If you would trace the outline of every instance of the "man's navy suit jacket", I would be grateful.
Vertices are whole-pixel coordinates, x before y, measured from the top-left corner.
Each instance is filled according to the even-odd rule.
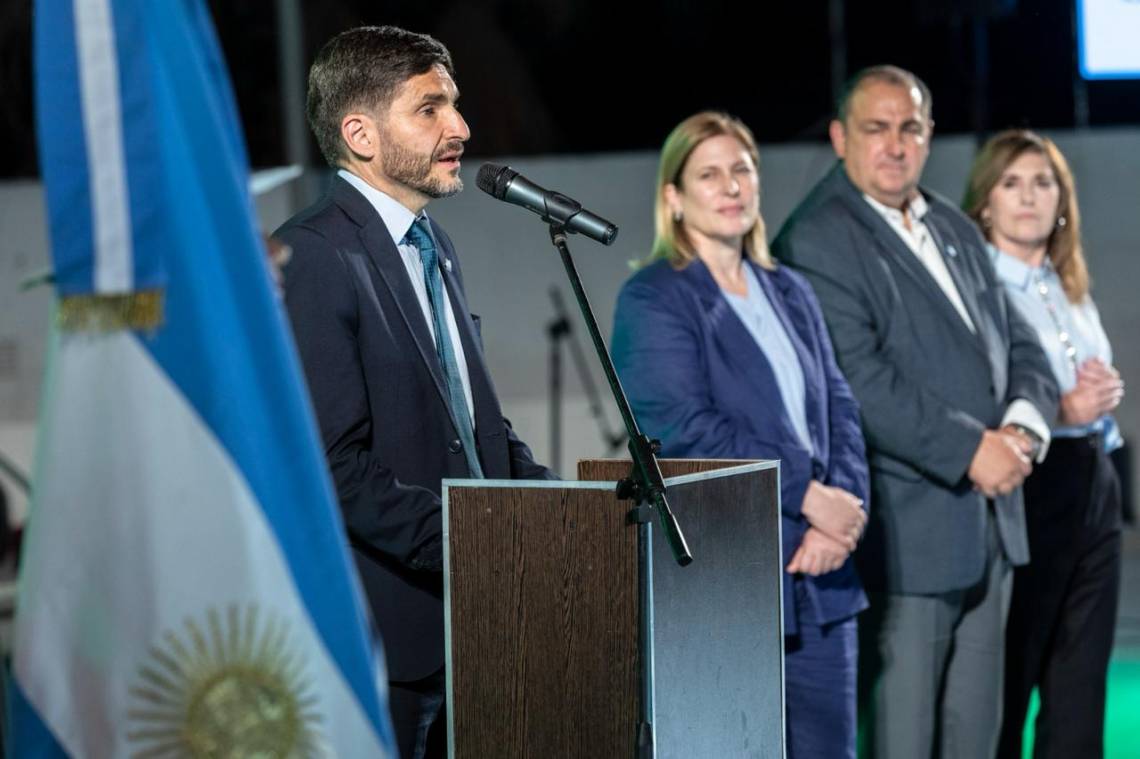
[[[286,223],[275,235],[293,249],[285,271],[285,298],[351,545],[374,619],[382,635],[390,680],[418,680],[439,670],[444,661],[441,555],[441,480],[471,476],[446,399],[448,395],[430,331],[397,248],[379,214],[362,194],[338,176],[322,199]],[[468,365],[474,409],[476,442],[485,477],[497,479],[546,479],[554,476],[538,464],[504,419],[482,353],[477,317],[471,315],[465,299],[459,265],[451,240],[432,222],[445,283]]]
[[[819,307],[804,278],[783,266],[769,272],[748,261],[792,343],[804,373],[806,414],[813,451],[806,450],[794,430],[768,359],[720,291],[704,263],[697,259],[679,271],[661,260],[640,271],[624,285],[618,299],[612,345],[614,361],[640,426],[645,433],[662,441],[662,456],[680,458],[779,459],[783,556],[786,567],[809,525],[800,512],[806,489],[812,479],[844,489],[868,501],[868,477],[858,407],[836,363]],[[796,590],[805,595],[817,624],[845,619],[866,607],[866,599],[850,558],[840,569],[819,577],[804,577],[797,583],[784,571],[785,633],[797,631]]]

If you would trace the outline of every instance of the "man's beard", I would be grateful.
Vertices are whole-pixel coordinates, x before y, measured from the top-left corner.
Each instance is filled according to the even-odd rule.
[[[435,157],[462,150],[462,142],[454,141],[442,145],[430,156],[418,154],[389,139],[381,139],[381,155],[385,174],[393,180],[434,199],[448,197],[459,193],[463,188],[463,183],[458,176],[441,179],[432,175],[431,171]]]

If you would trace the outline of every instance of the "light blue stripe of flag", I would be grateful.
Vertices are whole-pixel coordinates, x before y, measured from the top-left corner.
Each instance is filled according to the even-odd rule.
[[[45,185],[52,244],[52,254],[57,288],[63,296],[96,291],[97,222],[94,215],[92,171],[93,161],[106,162],[110,157],[89,150],[87,129],[106,130],[108,118],[107,109],[85,110],[80,70],[77,20],[93,14],[77,12],[83,6],[109,6],[114,46],[110,59],[86,62],[90,65],[117,69],[119,104],[114,126],[122,130],[119,172],[125,176],[126,204],[129,214],[131,250],[131,290],[155,288],[164,285],[161,246],[166,231],[162,218],[163,200],[153,192],[161,182],[161,167],[152,160],[159,135],[153,101],[154,79],[145,62],[150,59],[151,41],[143,28],[144,18],[127,4],[113,0],[37,0],[36,11],[35,47],[37,127],[42,175],[54,179]],[[160,14],[173,3],[166,0],[154,3]]]

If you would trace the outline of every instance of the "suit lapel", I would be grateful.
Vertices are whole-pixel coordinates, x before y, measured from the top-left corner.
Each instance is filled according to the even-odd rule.
[[[780,436],[795,439],[795,431],[782,399],[776,378],[768,358],[722,293],[705,264],[699,260],[695,260],[682,271],[697,291],[705,316],[715,340],[723,348],[723,354],[740,375],[742,381],[752,384],[758,392],[758,397],[768,403],[777,402],[779,410],[777,416],[784,428]]]
[[[852,212],[870,231],[881,249],[885,251],[889,260],[910,277],[931,302],[937,311],[967,338],[967,342],[974,345],[978,342],[977,337],[962,320],[961,316],[924,264],[882,217],[866,201],[852,185],[852,192],[844,194],[844,201]],[[955,281],[964,302],[968,302],[971,291],[962,289],[959,283],[960,277],[955,277]],[[935,244],[942,250],[939,238],[935,236]],[[976,315],[967,308],[972,320]],[[933,215],[928,213],[924,223]]]
[[[366,198],[341,177],[335,177],[332,189],[335,200],[360,227],[358,234],[362,245],[381,280],[390,293],[419,353],[431,376],[445,408],[451,414],[447,391],[431,333],[399,252],[380,216]]]
[[[942,224],[941,220],[932,211],[927,213],[924,221],[945,261],[947,268],[973,324],[976,331],[973,342],[984,355],[987,351],[984,343],[985,323],[978,309],[979,305],[978,293],[970,282],[963,269],[965,262],[962,256],[964,252],[961,243],[949,228]]]
[[[699,260],[695,260],[681,271],[697,292],[706,319],[716,339],[725,350],[726,355],[732,357],[747,356],[752,351],[761,352],[750,334],[722,293],[705,264]],[[733,362],[746,367],[753,363],[746,358],[743,362]]]
[[[822,367],[818,355],[810,349],[801,336],[811,334],[811,327],[800,320],[804,315],[800,309],[789,311],[788,304],[792,301],[791,282],[790,278],[771,275],[750,263],[768,299],[783,327],[794,349],[804,377],[805,401],[809,432],[814,429],[823,430],[826,426],[823,422],[819,380],[822,375]],[[813,440],[813,444],[819,451],[822,440]]]

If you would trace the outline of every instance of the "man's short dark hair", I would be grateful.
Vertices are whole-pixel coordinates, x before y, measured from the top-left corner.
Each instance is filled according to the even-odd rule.
[[[364,26],[344,31],[327,42],[319,52],[309,71],[307,101],[307,118],[322,153],[329,165],[336,168],[344,154],[339,125],[345,115],[359,109],[376,112],[388,107],[400,86],[410,78],[427,72],[435,65],[441,65],[454,77],[452,59],[446,47],[433,37],[392,26]]]
[[[908,90],[915,88],[919,90],[922,101],[921,105],[924,116],[929,120],[932,113],[932,101],[930,89],[919,77],[911,72],[894,65],[883,64],[865,68],[859,71],[845,83],[839,95],[836,106],[836,119],[844,124],[849,113],[851,100],[856,92],[867,82],[881,82],[902,87]]]

